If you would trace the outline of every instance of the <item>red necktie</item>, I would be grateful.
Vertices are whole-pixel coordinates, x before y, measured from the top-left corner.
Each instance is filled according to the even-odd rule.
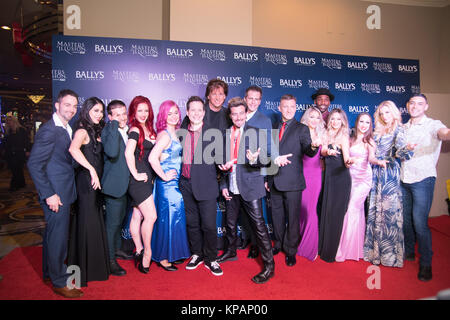
[[[234,162],[236,165],[238,156],[238,151],[240,139],[240,129],[233,126],[233,128],[231,136],[231,149],[232,147],[231,153],[233,156],[233,158],[231,158],[236,160]]]
[[[285,130],[286,122],[283,122],[281,129],[279,133],[279,141],[281,141]]]

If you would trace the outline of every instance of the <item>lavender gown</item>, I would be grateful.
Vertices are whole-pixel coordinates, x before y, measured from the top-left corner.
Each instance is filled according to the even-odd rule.
[[[352,181],[352,188],[348,208],[344,218],[343,227],[339,245],[335,260],[341,262],[347,259],[355,260],[364,259],[364,253],[363,249],[364,245],[365,227],[364,203],[370,191],[372,183],[372,169],[368,159],[369,153],[367,148],[362,143],[351,147],[349,151],[351,157],[355,159],[355,163],[350,168],[350,174]]]
[[[321,145],[317,154],[313,157],[303,156],[303,168],[306,185],[306,189],[302,193],[302,200],[300,214],[300,229],[301,241],[298,248],[297,255],[302,256],[312,261],[317,257],[318,249],[318,226],[317,205],[322,183],[322,172],[320,164],[320,159]]]

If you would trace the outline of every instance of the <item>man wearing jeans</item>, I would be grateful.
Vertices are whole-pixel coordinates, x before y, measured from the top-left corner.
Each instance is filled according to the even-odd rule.
[[[407,142],[416,145],[413,157],[409,160],[402,162],[401,171],[401,182],[403,197],[403,210],[404,220],[403,225],[405,241],[405,260],[415,261],[415,244],[417,238],[418,246],[418,251],[420,255],[418,279],[422,281],[429,281],[432,277],[431,263],[433,258],[431,233],[428,226],[428,217],[432,204],[436,174],[436,166],[440,152],[442,140],[450,140],[450,130],[441,121],[428,118],[425,114],[429,106],[425,95],[418,94],[411,97],[406,105],[411,118],[405,125]]]

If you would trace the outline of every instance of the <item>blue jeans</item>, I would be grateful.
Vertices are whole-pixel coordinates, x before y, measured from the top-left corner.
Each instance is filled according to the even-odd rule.
[[[421,266],[431,266],[433,252],[432,251],[432,239],[430,230],[428,226],[428,218],[432,203],[436,178],[434,177],[429,177],[421,181],[409,184],[401,182],[401,185],[403,197],[403,226],[405,246],[405,255],[414,254],[416,239],[418,243],[418,251],[420,255],[419,262]]]

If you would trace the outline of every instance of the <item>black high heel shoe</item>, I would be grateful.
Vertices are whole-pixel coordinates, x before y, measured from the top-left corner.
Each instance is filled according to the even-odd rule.
[[[149,269],[152,263],[152,260],[150,260],[150,262],[149,267],[144,267],[143,264],[143,253],[141,256],[140,262],[138,264],[138,270],[142,273],[147,274],[149,273]]]
[[[165,266],[160,263],[161,262],[156,262],[157,265],[167,271],[177,271],[178,269],[177,267],[172,264],[169,266]]]
[[[135,267],[137,268],[140,263],[141,263],[143,258],[143,254],[144,250],[143,249],[138,253],[136,252],[134,256]]]

